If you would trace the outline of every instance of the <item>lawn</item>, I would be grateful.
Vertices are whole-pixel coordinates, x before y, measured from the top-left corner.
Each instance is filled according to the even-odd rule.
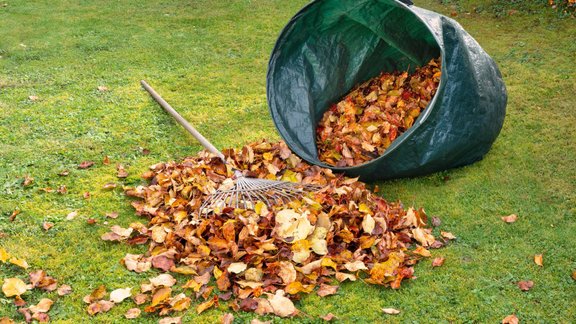
[[[219,148],[238,147],[259,139],[280,140],[267,110],[264,82],[269,54],[282,27],[307,1],[238,0],[234,1],[39,1],[5,0],[0,3],[0,234],[0,247],[31,264],[28,270],[43,269],[61,283],[71,284],[74,293],[64,297],[35,290],[23,295],[32,305],[45,296],[56,301],[49,314],[54,322],[121,322],[133,303],[126,301],[105,314],[90,318],[81,299],[102,283],[111,289],[137,286],[152,275],[129,272],[118,262],[127,253],[143,253],[147,247],[109,243],[99,239],[113,224],[125,226],[139,219],[119,186],[113,190],[101,189],[109,181],[133,186],[144,182],[139,176],[152,164],[194,155],[202,148],[141,89],[138,80],[145,79]],[[379,182],[380,194],[388,200],[402,200],[406,206],[424,207],[428,214],[440,217],[443,229],[459,237],[450,246],[432,252],[447,259],[443,267],[433,268],[429,259],[416,266],[416,279],[395,290],[357,282],[344,284],[336,296],[321,298],[316,295],[303,296],[295,305],[306,314],[286,321],[299,322],[321,322],[319,316],[332,312],[343,322],[498,322],[513,312],[523,322],[569,323],[576,319],[576,282],[570,275],[576,268],[576,111],[576,18],[560,18],[552,9],[524,10],[496,16],[487,1],[447,1],[421,0],[416,5],[454,16],[498,63],[507,86],[509,98],[504,128],[486,159],[469,166],[418,178]],[[226,304],[197,316],[193,306],[183,317],[184,322],[213,323],[228,311]],[[23,320],[12,300],[0,295],[0,315]],[[27,278],[27,271],[12,265],[0,264],[0,280],[13,277]],[[253,318],[281,322],[278,318],[238,312],[236,322],[247,322]],[[129,177],[121,181],[115,177],[118,162],[127,167]],[[519,280],[532,280],[535,286],[525,293],[515,285]],[[516,213],[519,219],[513,224],[504,223],[500,217]],[[382,307],[401,309],[400,315],[383,315]],[[137,322],[158,322],[156,315],[142,315]],[[534,254],[543,254],[543,268],[533,263]],[[40,189],[66,187],[67,193],[45,192]],[[76,168],[82,161],[96,161],[90,169]],[[25,175],[35,179],[30,186],[22,186]],[[119,212],[117,220],[104,218],[109,212]],[[41,227],[44,222],[55,223],[48,232]],[[73,220],[65,220],[72,211],[79,213]],[[20,210],[14,221],[8,221],[14,210]],[[88,218],[96,219],[97,224],[88,225]],[[103,164],[105,155],[112,163]]]

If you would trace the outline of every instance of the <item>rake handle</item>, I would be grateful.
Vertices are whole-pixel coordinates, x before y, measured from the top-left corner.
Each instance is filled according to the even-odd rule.
[[[150,94],[163,109],[175,118],[177,122],[178,122],[207,149],[207,150],[216,155],[226,164],[227,164],[225,157],[217,148],[213,145],[200,133],[186,120],[173,108],[145,81],[141,80],[140,82],[144,89],[150,93]]]

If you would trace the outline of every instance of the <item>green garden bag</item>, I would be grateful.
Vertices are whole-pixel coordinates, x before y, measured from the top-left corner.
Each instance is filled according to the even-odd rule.
[[[312,2],[299,11],[283,29],[272,52],[267,72],[267,98],[271,115],[278,131],[289,147],[304,160],[367,181],[417,176],[470,164],[483,158],[497,137],[503,125],[507,96],[505,86],[496,64],[470,35],[454,19],[411,5],[410,1],[381,0],[321,0]],[[325,110],[338,101],[356,85],[377,75],[383,71],[413,71],[415,67],[425,65],[431,58],[442,58],[442,76],[435,96],[410,129],[396,139],[382,156],[363,164],[352,167],[335,167],[319,161],[315,138],[315,129]]]

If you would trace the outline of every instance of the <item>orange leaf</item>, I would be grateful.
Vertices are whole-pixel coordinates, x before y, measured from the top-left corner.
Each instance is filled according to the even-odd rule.
[[[534,256],[534,261],[536,265],[537,263],[537,265],[542,267],[543,265],[543,254],[538,254]]]
[[[215,299],[211,299],[207,301],[198,305],[197,310],[196,308],[197,314],[200,314],[206,310],[212,307],[215,303]]]
[[[519,322],[519,320],[514,314],[506,316],[502,321],[502,324],[518,324]]]
[[[501,217],[501,218],[504,222],[509,223],[514,223],[518,218],[519,217],[515,214],[510,214],[512,215]]]
[[[445,260],[446,259],[442,257],[438,257],[434,259],[432,263],[432,267],[439,267],[443,265]]]
[[[531,289],[532,288],[534,284],[533,281],[528,280],[526,281],[519,281],[517,284],[519,288],[523,291],[527,291]]]

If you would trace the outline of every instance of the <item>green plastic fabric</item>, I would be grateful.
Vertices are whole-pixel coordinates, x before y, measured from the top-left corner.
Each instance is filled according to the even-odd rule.
[[[278,131],[289,147],[299,156],[310,163],[326,167],[353,177],[358,176],[364,181],[418,176],[469,164],[482,159],[498,136],[504,122],[507,94],[503,80],[495,63],[472,37],[454,20],[434,12],[392,0],[321,0],[309,3],[291,19],[280,34],[270,58],[267,77],[267,98],[271,115]],[[356,85],[385,71],[411,71],[440,55],[442,59],[442,76],[436,95],[411,128],[396,139],[383,155],[366,163],[352,167],[333,167],[318,160],[315,132],[316,126],[325,110],[338,101]]]

